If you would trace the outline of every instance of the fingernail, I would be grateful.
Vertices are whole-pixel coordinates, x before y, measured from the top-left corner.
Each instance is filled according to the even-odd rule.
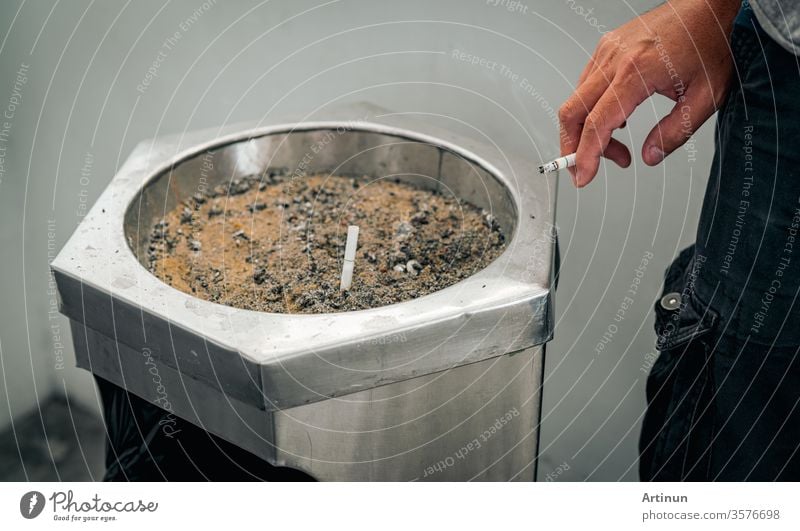
[[[658,147],[653,145],[648,148],[648,156],[649,160],[648,162],[652,165],[658,164],[660,162],[665,158],[665,153]]]

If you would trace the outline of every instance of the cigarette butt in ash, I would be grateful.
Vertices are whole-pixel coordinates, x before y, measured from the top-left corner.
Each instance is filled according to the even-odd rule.
[[[540,174],[548,173],[554,171],[575,166],[576,162],[576,155],[577,154],[573,153],[554,160],[545,164],[540,165],[538,168]]]
[[[350,290],[354,268],[354,262],[356,255],[357,243],[359,231],[359,227],[352,225],[348,226],[348,230],[340,284],[340,290],[343,291]]]

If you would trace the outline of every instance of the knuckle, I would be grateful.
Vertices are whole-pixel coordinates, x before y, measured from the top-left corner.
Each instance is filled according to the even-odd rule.
[[[624,51],[626,47],[622,36],[615,31],[610,31],[603,34],[598,42],[595,52],[595,54],[601,54],[601,53],[607,57],[614,57],[620,52]]]
[[[590,134],[595,135],[605,127],[608,121],[606,111],[594,109],[588,116],[584,126],[584,131],[588,131]]]
[[[625,55],[619,59],[617,67],[618,73],[626,79],[630,80],[640,75],[640,60],[637,56],[631,55]]]
[[[575,115],[575,106],[572,98],[563,103],[560,107],[558,111],[558,115],[560,122],[564,123],[572,121]]]

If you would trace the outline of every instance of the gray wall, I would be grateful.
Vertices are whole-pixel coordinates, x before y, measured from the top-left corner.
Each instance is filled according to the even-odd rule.
[[[452,117],[448,123],[473,135],[477,129],[501,145],[529,150],[532,164],[557,152],[553,113],[567,95],[602,32],[657,4],[657,0],[607,1],[382,1],[322,1],[220,2],[201,13],[202,0],[173,1],[21,2],[14,0],[0,3],[0,109],[13,115],[0,121],[11,134],[0,142],[6,149],[0,185],[0,292],[2,299],[0,326],[1,394],[10,406],[0,406],[0,427],[33,408],[51,392],[66,393],[70,399],[97,409],[97,398],[89,376],[73,367],[65,321],[52,315],[47,256],[60,248],[79,222],[83,203],[93,203],[137,141],[162,134],[241,121],[268,121],[276,114],[310,111],[339,102],[368,100],[393,110],[436,113]],[[651,306],[659,291],[663,269],[676,252],[692,240],[712,147],[708,124],[698,136],[696,156],[682,150],[653,170],[638,161],[640,145],[651,125],[670,108],[666,99],[656,98],[641,107],[618,137],[632,144],[638,159],[628,171],[605,165],[594,184],[577,192],[566,179],[561,184],[558,219],[564,261],[558,293],[556,339],[548,346],[540,479],[569,480],[636,479],[636,443],[644,402],[645,373],[653,342]],[[497,63],[493,68],[455,58],[455,49]],[[153,61],[160,60],[152,85],[137,91]],[[638,268],[641,283],[631,301],[624,301]],[[59,363],[58,343],[64,343],[64,364]],[[164,39],[177,35],[168,50]],[[17,80],[21,67],[26,81]]]

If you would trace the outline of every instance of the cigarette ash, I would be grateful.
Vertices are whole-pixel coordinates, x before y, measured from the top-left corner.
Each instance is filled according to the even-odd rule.
[[[274,172],[232,180],[203,194],[197,193],[185,200],[152,227],[147,258],[151,272],[173,287],[207,300],[239,308],[276,313],[325,313],[365,309],[406,301],[443,289],[481,270],[501,254],[507,243],[501,228],[493,215],[459,199],[390,180],[318,175],[298,179]],[[360,229],[352,286],[347,292],[338,289],[348,225],[358,225]]]

